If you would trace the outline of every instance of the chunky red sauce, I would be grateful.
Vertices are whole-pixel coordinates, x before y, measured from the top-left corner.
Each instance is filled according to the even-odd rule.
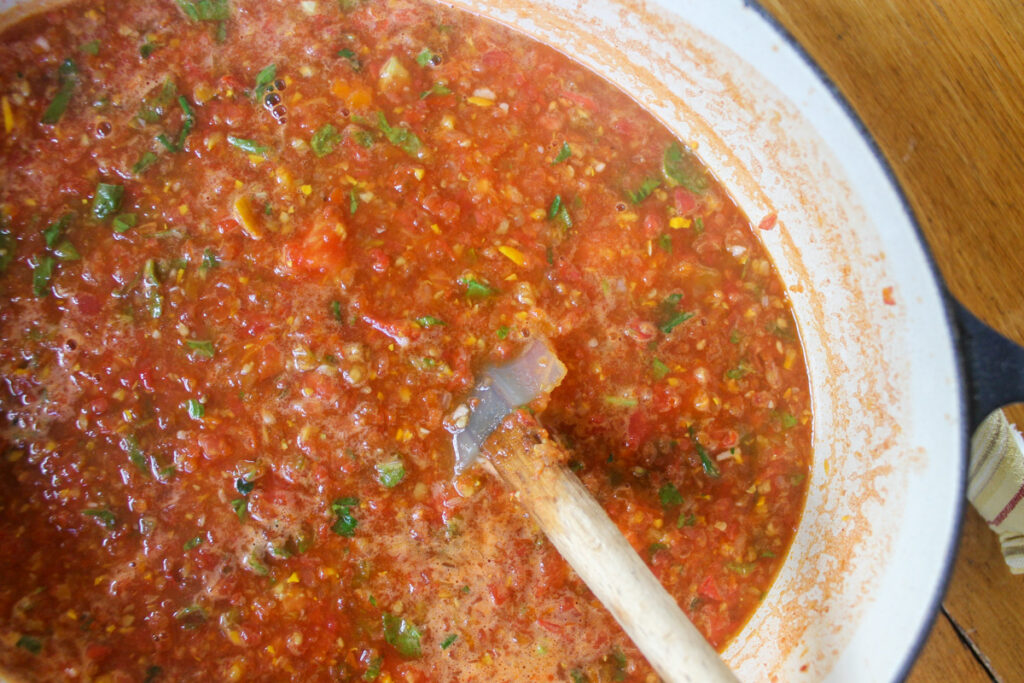
[[[513,357],[528,338],[548,337],[569,369],[542,420],[570,446],[572,466],[708,639],[720,647],[749,619],[783,559],[801,511],[810,456],[810,404],[801,351],[783,288],[744,216],[683,145],[633,102],[566,57],[494,25],[434,4],[337,0],[286,3],[236,0],[109,2],[86,0],[9,27],[0,42],[0,335],[0,665],[27,678],[110,681],[245,680],[653,680],[641,656],[496,480],[478,467],[454,482],[450,440],[479,367]]]

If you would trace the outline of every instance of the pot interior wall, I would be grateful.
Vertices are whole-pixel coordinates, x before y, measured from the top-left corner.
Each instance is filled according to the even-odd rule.
[[[943,584],[954,541],[963,480],[964,437],[961,422],[960,383],[947,318],[933,268],[897,189],[861,132],[809,66],[755,11],[739,0],[677,0],[666,7],[616,0],[583,3],[572,0],[463,0],[457,4],[516,27],[572,55],[630,93],[697,150],[755,223],[776,212],[779,225],[761,235],[789,289],[806,351],[813,394],[815,456],[807,508],[788,562],[751,622],[724,653],[732,666],[748,680],[881,680],[899,675],[927,626]],[[53,5],[0,0],[0,10]]]

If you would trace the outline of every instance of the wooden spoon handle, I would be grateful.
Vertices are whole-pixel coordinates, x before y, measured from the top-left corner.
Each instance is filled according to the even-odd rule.
[[[564,464],[564,452],[533,419],[521,412],[509,416],[485,445],[484,452],[496,470],[561,554],[615,618],[659,675],[667,682],[696,681],[737,681],[734,675],[661,585],[619,530],[574,474]]]

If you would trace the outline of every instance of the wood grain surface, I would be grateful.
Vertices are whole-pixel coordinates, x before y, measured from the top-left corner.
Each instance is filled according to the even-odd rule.
[[[831,78],[870,131],[901,184],[950,291],[981,318],[1018,343],[1024,342],[1024,27],[1024,4],[1017,0],[762,0],[762,4],[795,38]],[[1024,578],[1011,575],[1002,560],[997,540],[977,513],[968,506],[953,576],[931,634],[908,679],[914,682],[1024,681]],[[1019,426],[1024,425],[1024,411],[1017,405],[1006,413]]]

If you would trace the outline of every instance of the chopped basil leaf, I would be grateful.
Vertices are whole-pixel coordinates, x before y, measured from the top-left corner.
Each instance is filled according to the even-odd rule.
[[[356,54],[353,50],[346,48],[342,48],[336,53],[338,57],[342,57],[348,61],[353,71],[359,71],[361,68],[361,64]]]
[[[571,683],[590,683],[590,679],[585,673],[578,669],[574,669],[570,671]]]
[[[0,274],[4,273],[14,257],[16,246],[16,241],[13,235],[6,230],[0,229]]]
[[[433,52],[428,48],[424,48],[415,58],[417,63],[421,66],[436,65],[440,63],[441,59],[440,56]]]
[[[427,328],[438,326],[446,326],[447,323],[436,317],[431,315],[427,315],[416,318],[415,321],[420,327]]]
[[[65,213],[58,219],[49,225],[43,232],[44,237],[47,247],[52,247],[56,244],[70,224],[73,217],[73,213]]]
[[[392,127],[388,122],[385,116],[382,112],[378,112],[378,127],[388,140],[390,142],[404,151],[411,156],[416,157],[420,157],[422,153],[422,144],[419,138],[410,130],[406,127],[401,125]]]
[[[249,495],[255,487],[255,481],[248,480],[244,477],[241,477],[235,480],[235,487],[238,492],[244,496]]]
[[[730,369],[725,373],[727,378],[732,379],[739,379],[743,377],[748,373],[750,368],[745,362],[741,361],[736,367]]]
[[[350,537],[354,536],[358,522],[351,513],[351,508],[358,504],[358,498],[352,497],[345,497],[334,501],[331,506],[333,512],[337,519],[332,526],[331,531],[336,534],[346,537]]]
[[[195,420],[202,420],[205,415],[205,407],[203,403],[196,399],[188,399],[186,402],[186,406],[189,417]]]
[[[669,334],[679,325],[694,317],[696,315],[691,312],[681,312],[674,315],[659,326],[662,332]]]
[[[28,635],[21,635],[16,643],[16,647],[23,649],[34,655],[36,655],[40,653],[42,649],[42,644],[39,639]]]
[[[240,520],[245,520],[247,513],[247,501],[243,499],[234,499],[230,501],[232,509]]]
[[[262,69],[257,75],[253,92],[253,99],[258,101],[266,90],[276,79],[276,64],[272,63]]]
[[[150,151],[146,151],[132,167],[132,172],[137,175],[139,175],[143,173],[158,160],[158,156],[154,153]]]
[[[262,562],[260,557],[259,557],[254,550],[246,559],[246,563],[253,572],[260,576],[267,576],[270,572],[270,568]]]
[[[755,570],[757,566],[757,562],[743,563],[730,562],[726,564],[726,568],[733,572],[738,574],[741,576],[747,576]]]
[[[58,89],[43,115],[41,119],[42,123],[52,125],[58,123],[68,107],[72,95],[77,82],[77,68],[75,62],[69,58],[62,63],[58,70]]]
[[[789,429],[796,426],[799,422],[797,417],[787,412],[781,413],[781,419],[782,425],[785,429]]]
[[[441,646],[442,649],[446,649],[456,642],[457,636],[456,634],[450,634],[442,641]]]
[[[690,526],[694,526],[696,523],[696,517],[693,513],[687,514],[681,513],[678,518],[676,524],[677,528],[681,528]]]
[[[634,191],[627,191],[628,196],[632,204],[638,204],[648,197],[656,189],[660,186],[661,182],[654,178],[649,178],[644,180],[638,188]]]
[[[452,93],[451,89],[443,82],[435,82],[428,90],[424,91],[420,94],[420,99],[425,99],[430,96],[440,96],[447,95]]]
[[[215,352],[213,342],[209,340],[186,340],[186,344],[190,349],[194,351],[199,355],[208,358],[214,358]]]
[[[403,657],[413,658],[421,656],[421,638],[422,634],[419,628],[404,618],[385,613],[382,617],[385,641],[396,648]]]
[[[332,317],[337,321],[341,322],[343,320],[340,302],[336,300],[332,300],[329,304],[329,308],[331,312]]]
[[[503,340],[507,338],[510,332],[510,328],[507,326],[502,326],[497,329],[496,334],[499,339]]]
[[[682,504],[684,500],[682,495],[674,484],[670,482],[663,485],[658,492],[660,502],[665,507],[670,507]]]
[[[494,295],[498,291],[486,283],[474,278],[462,278],[458,282],[465,286],[467,297],[471,299],[482,299]]]
[[[53,249],[54,254],[60,261],[70,261],[79,260],[81,257],[79,253],[72,243],[66,240],[64,240]]]
[[[371,148],[374,143],[374,136],[368,131],[362,130],[358,130],[353,133],[353,137],[360,146],[367,149]]]
[[[562,199],[560,195],[556,195],[550,205],[547,213],[547,217],[549,220],[554,219],[559,212],[562,208]]]
[[[156,49],[157,49],[161,46],[148,40],[142,44],[139,49],[140,56],[144,59],[148,59]]]
[[[662,233],[658,238],[658,246],[663,250],[668,253],[672,253],[672,236],[667,233]]]
[[[170,79],[166,79],[156,92],[149,96],[144,98],[137,117],[144,123],[155,123],[161,120],[169,110],[177,94],[177,90],[174,82]]]
[[[41,298],[50,295],[50,283],[52,278],[55,259],[50,256],[41,257],[33,268],[33,291],[36,296]]]
[[[134,436],[129,435],[121,440],[120,445],[121,449],[126,452],[131,463],[141,472],[145,474],[150,474],[150,470],[147,461],[147,459],[140,446],[137,440]]]
[[[700,162],[691,150],[677,142],[672,142],[664,153],[662,171],[670,185],[680,185],[696,194],[702,194],[707,191],[709,184],[708,179]]]
[[[403,462],[397,458],[395,460],[377,464],[375,468],[377,471],[379,480],[382,485],[388,488],[393,488],[399,484],[405,477],[406,473]]]
[[[216,268],[220,265],[219,260],[215,252],[210,248],[205,248],[203,253],[200,270],[204,272]]]
[[[554,165],[563,162],[567,160],[571,157],[572,153],[571,149],[567,142],[563,141],[562,145],[558,153],[554,159],[552,163]]]
[[[375,681],[380,676],[382,664],[382,657],[373,657],[362,677],[364,681]]]
[[[228,143],[237,148],[247,153],[252,154],[265,156],[271,149],[252,140],[228,135],[227,139]]]
[[[228,0],[199,0],[196,2],[189,2],[185,0],[176,0],[178,5],[190,20],[195,21],[215,21],[220,22],[225,21],[230,18],[230,9]]]
[[[82,51],[94,56],[98,54],[101,43],[99,39],[95,39],[81,45],[80,48]]]
[[[565,230],[572,229],[573,224],[572,220],[564,203],[560,195],[556,195],[549,207],[547,215],[549,220],[556,220],[562,223]]]
[[[358,209],[359,203],[359,197],[356,185],[350,188],[349,206],[350,210],[350,215],[354,215]]]
[[[124,190],[124,186],[104,183],[101,182],[97,187],[92,204],[92,215],[98,220],[102,220],[117,212],[121,205]]]
[[[652,373],[656,379],[661,380],[671,372],[667,365],[657,358],[654,358],[651,363],[652,367]]]
[[[337,144],[341,142],[342,136],[333,125],[328,123],[319,128],[313,135],[310,142],[310,146],[317,157],[322,157],[332,152]]]
[[[124,233],[136,225],[137,217],[135,213],[126,213],[115,216],[112,223],[113,230],[117,233]]]
[[[604,398],[604,402],[609,405],[619,407],[634,407],[638,405],[637,399],[632,398],[622,397],[611,395],[606,395]]]
[[[161,134],[157,136],[157,141],[171,153],[182,151],[184,148],[184,142],[195,126],[195,120],[194,113],[187,99],[183,96],[179,96],[177,99],[179,106],[182,110],[182,127],[175,141],[171,141],[166,134]],[[229,143],[231,139],[229,135]]]
[[[186,551],[192,550],[203,543],[204,539],[202,535],[198,535],[186,541],[183,545],[183,549]]]
[[[711,459],[707,451],[696,436],[692,424],[689,429],[690,438],[699,456],[705,474],[716,478],[721,475],[717,466]]]
[[[113,529],[116,525],[116,517],[110,510],[104,509],[89,509],[84,511],[84,514],[95,518],[107,529]]]

